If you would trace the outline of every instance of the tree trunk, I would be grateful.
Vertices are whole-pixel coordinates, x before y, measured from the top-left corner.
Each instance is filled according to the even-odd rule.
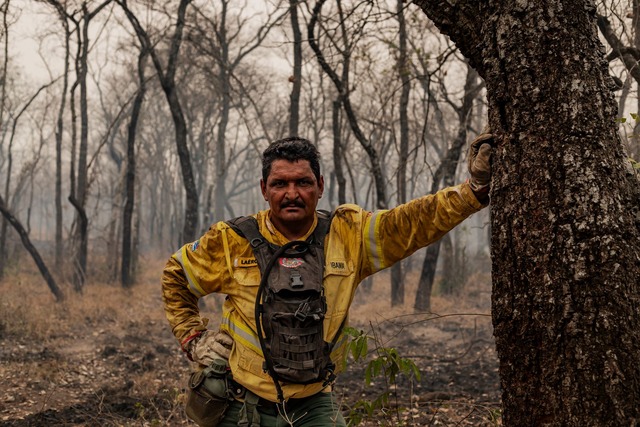
[[[14,192],[13,198],[10,197],[11,182],[13,163],[13,145],[16,134],[18,121],[43,90],[54,84],[55,80],[51,82],[41,87],[36,92],[15,115],[11,128],[7,149],[7,175],[5,180],[4,193],[4,198],[8,203],[11,199],[11,204],[16,205],[19,203],[16,197],[20,195],[19,191]],[[9,258],[6,248],[6,244],[8,220],[3,218],[0,228],[0,279],[4,274],[5,264],[5,260]],[[11,209],[8,205],[6,209]]]
[[[84,286],[86,275],[88,251],[88,218],[85,210],[86,196],[88,185],[87,159],[88,155],[88,131],[89,121],[88,116],[87,83],[88,61],[89,42],[88,38],[89,16],[86,4],[82,4],[84,20],[81,33],[77,33],[78,42],[81,47],[81,54],[76,63],[77,78],[80,91],[80,136],[78,148],[78,156],[76,185],[76,192],[69,198],[76,211],[76,220],[78,225],[76,229],[76,243],[74,265],[74,288],[80,292]]]
[[[5,205],[4,199],[0,195],[0,212],[3,216],[13,227],[19,235],[25,249],[29,252],[37,266],[41,274],[47,283],[57,302],[63,301],[64,296],[39,253],[31,241],[28,234],[18,219],[9,211]]]
[[[69,200],[76,210],[77,220],[78,225],[76,229],[76,244],[74,266],[75,271],[74,278],[74,287],[76,291],[81,291],[85,283],[87,270],[88,252],[88,219],[86,211],[86,202],[89,184],[88,179],[88,146],[89,128],[87,83],[89,44],[89,26],[92,19],[105,7],[109,4],[111,0],[106,0],[90,13],[86,3],[82,3],[82,26],[78,25],[78,34],[79,56],[76,60],[76,67],[78,86],[80,90],[80,137],[78,149],[78,156],[77,173],[75,193],[71,193]]]
[[[493,320],[503,393],[503,421],[505,426],[633,426],[640,420],[640,280],[639,181],[629,167],[616,127],[616,104],[611,91],[612,83],[596,29],[595,5],[590,1],[513,2],[506,0],[492,2],[458,1],[453,8],[445,1],[420,1],[416,2],[457,45],[486,81],[489,106],[489,121],[496,138],[493,162],[492,217]]]
[[[135,190],[136,160],[135,149],[136,133],[138,122],[146,90],[144,70],[147,54],[146,50],[141,50],[139,57],[138,66],[139,84],[139,88],[133,103],[131,116],[128,129],[127,146],[127,160],[125,184],[125,203],[123,212],[122,237],[121,285],[126,288],[133,285],[133,279],[132,260],[133,256],[132,249],[132,228],[133,214],[135,199]]]
[[[640,0],[633,0],[632,3],[632,29],[634,35],[633,42],[633,47],[636,49],[640,49]],[[632,158],[640,162],[640,142],[637,137],[631,139],[629,153]],[[640,135],[640,122],[636,121],[633,131],[634,136]],[[640,97],[638,97],[636,104],[636,112],[640,112]],[[640,82],[636,82],[636,86],[640,88]]]
[[[0,227],[0,280],[4,277],[6,266],[6,260],[10,258],[8,252],[7,245],[8,223],[8,219],[3,218]],[[4,192],[4,199],[9,200],[10,183],[12,174],[12,166],[13,162],[12,151],[12,146],[13,138],[11,138],[7,148],[7,175],[5,181]]]
[[[299,0],[290,0],[290,14],[293,37],[293,54],[294,61],[292,79],[291,77],[292,89],[290,95],[289,136],[298,136],[299,116],[299,111],[302,77],[302,36],[299,24],[298,15],[298,4]]]
[[[224,220],[225,216],[225,203],[227,199],[225,182],[227,174],[227,165],[225,149],[226,134],[231,106],[231,87],[229,63],[229,44],[227,40],[227,30],[226,26],[227,10],[228,3],[222,1],[222,11],[220,14],[220,26],[217,30],[221,57],[219,61],[219,72],[218,76],[220,87],[221,95],[220,118],[218,124],[216,144],[215,161],[216,168],[215,173],[216,179],[214,185],[215,190],[213,218],[215,222]]]
[[[59,11],[59,17],[63,26],[65,33],[64,71],[63,76],[63,84],[55,134],[56,146],[55,187],[55,267],[58,273],[62,273],[63,269],[63,217],[62,194],[62,145],[64,125],[64,118],[69,80],[70,32],[68,22],[64,11]]]
[[[407,183],[406,176],[409,147],[409,119],[408,108],[411,89],[411,76],[407,50],[407,33],[404,12],[405,0],[397,0],[397,16],[399,27],[399,56],[397,69],[401,84],[401,92],[399,106],[400,138],[399,149],[397,178],[398,204],[404,204],[407,200]]]
[[[398,154],[398,165],[396,178],[398,195],[397,200],[398,205],[407,202],[407,185],[406,176],[409,145],[409,126],[408,107],[411,88],[411,78],[407,50],[407,37],[406,24],[404,14],[404,0],[398,0],[396,6],[396,15],[398,20],[399,36],[399,47],[397,69],[401,84],[401,92],[399,104],[400,132],[400,140]],[[391,305],[395,306],[404,304],[405,296],[405,289],[402,271],[402,263],[399,262],[392,266],[391,277]]]
[[[6,83],[8,79],[9,43],[9,33],[10,23],[8,18],[10,1],[6,1],[0,9],[2,16],[2,32],[4,36],[3,45],[2,73],[1,77],[3,83],[0,87],[0,126],[5,127],[4,119],[4,115],[6,103]],[[6,244],[7,224],[7,220],[3,218],[0,227],[0,280],[4,275],[6,264],[6,259],[8,259]],[[9,163],[9,172],[10,174],[11,163],[10,158],[11,154],[10,149],[8,153]],[[11,176],[7,173],[7,184]],[[5,191],[5,197],[8,197],[8,191]]]
[[[425,255],[419,279],[415,302],[414,303],[414,310],[417,312],[430,312],[431,308],[431,298],[436,271],[437,263],[439,255],[441,240],[439,240],[426,247]]]
[[[438,288],[441,295],[449,296],[454,294],[461,286],[464,282],[466,275],[464,248],[460,249],[453,244],[460,240],[455,237],[456,230],[452,230],[452,233],[448,234],[441,239],[442,262],[442,271],[446,273],[442,275]]]
[[[341,103],[339,99],[332,102],[332,121],[333,143],[333,156],[334,170],[336,178],[338,190],[338,205],[346,204],[346,179],[344,174],[342,162],[343,160],[343,150],[341,134],[341,120],[340,115],[341,107]]]
[[[177,68],[185,21],[186,10],[192,0],[180,0],[178,7],[175,29],[171,40],[166,68],[165,70],[152,42],[136,17],[127,6],[126,0],[117,0],[134,29],[143,49],[147,49],[151,57],[168,104],[174,125],[176,146],[179,159],[186,196],[183,228],[180,238],[181,242],[188,242],[195,239],[198,225],[198,209],[199,203],[188,144],[187,127],[175,83],[175,76]]]

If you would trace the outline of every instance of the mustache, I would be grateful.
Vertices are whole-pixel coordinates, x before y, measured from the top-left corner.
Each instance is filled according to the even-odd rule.
[[[293,201],[289,201],[281,203],[280,208],[294,207],[303,208],[305,207],[305,205],[302,201],[298,200],[291,200]]]

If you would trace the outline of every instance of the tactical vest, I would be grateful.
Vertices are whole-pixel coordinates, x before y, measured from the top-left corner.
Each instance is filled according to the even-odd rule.
[[[249,241],[261,273],[261,280],[256,298],[255,313],[257,333],[265,359],[265,370],[274,380],[279,400],[283,400],[280,382],[306,384],[322,381],[327,384],[335,379],[334,367],[330,354],[341,332],[342,325],[331,343],[324,341],[323,322],[327,309],[323,285],[324,263],[324,240],[330,226],[331,216],[327,211],[318,211],[318,222],[315,230],[306,241],[293,241],[281,246],[270,244],[259,231],[256,219],[250,216],[237,218],[227,222],[234,231]]]

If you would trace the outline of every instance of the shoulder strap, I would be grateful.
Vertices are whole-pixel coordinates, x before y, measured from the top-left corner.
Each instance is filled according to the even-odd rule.
[[[266,239],[260,232],[257,220],[251,216],[243,216],[227,221],[227,224],[242,237],[248,241],[255,256],[262,276],[264,275],[270,258],[272,250],[269,248],[277,249],[278,247],[269,243]]]
[[[239,235],[247,239],[254,250],[258,247],[267,242],[266,240],[259,231],[258,222],[253,216],[241,216],[225,222]]]
[[[317,213],[318,218],[318,222],[316,227],[309,240],[309,243],[323,248],[325,238],[329,231],[333,215],[331,212],[324,210],[318,210]]]

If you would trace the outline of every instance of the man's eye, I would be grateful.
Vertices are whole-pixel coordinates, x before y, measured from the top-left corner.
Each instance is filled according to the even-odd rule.
[[[312,185],[312,181],[308,180],[301,180],[299,183],[299,185],[303,186],[307,187],[305,186],[310,186]]]
[[[275,187],[282,187],[284,186],[284,182],[282,181],[276,181],[272,183],[272,186]]]

